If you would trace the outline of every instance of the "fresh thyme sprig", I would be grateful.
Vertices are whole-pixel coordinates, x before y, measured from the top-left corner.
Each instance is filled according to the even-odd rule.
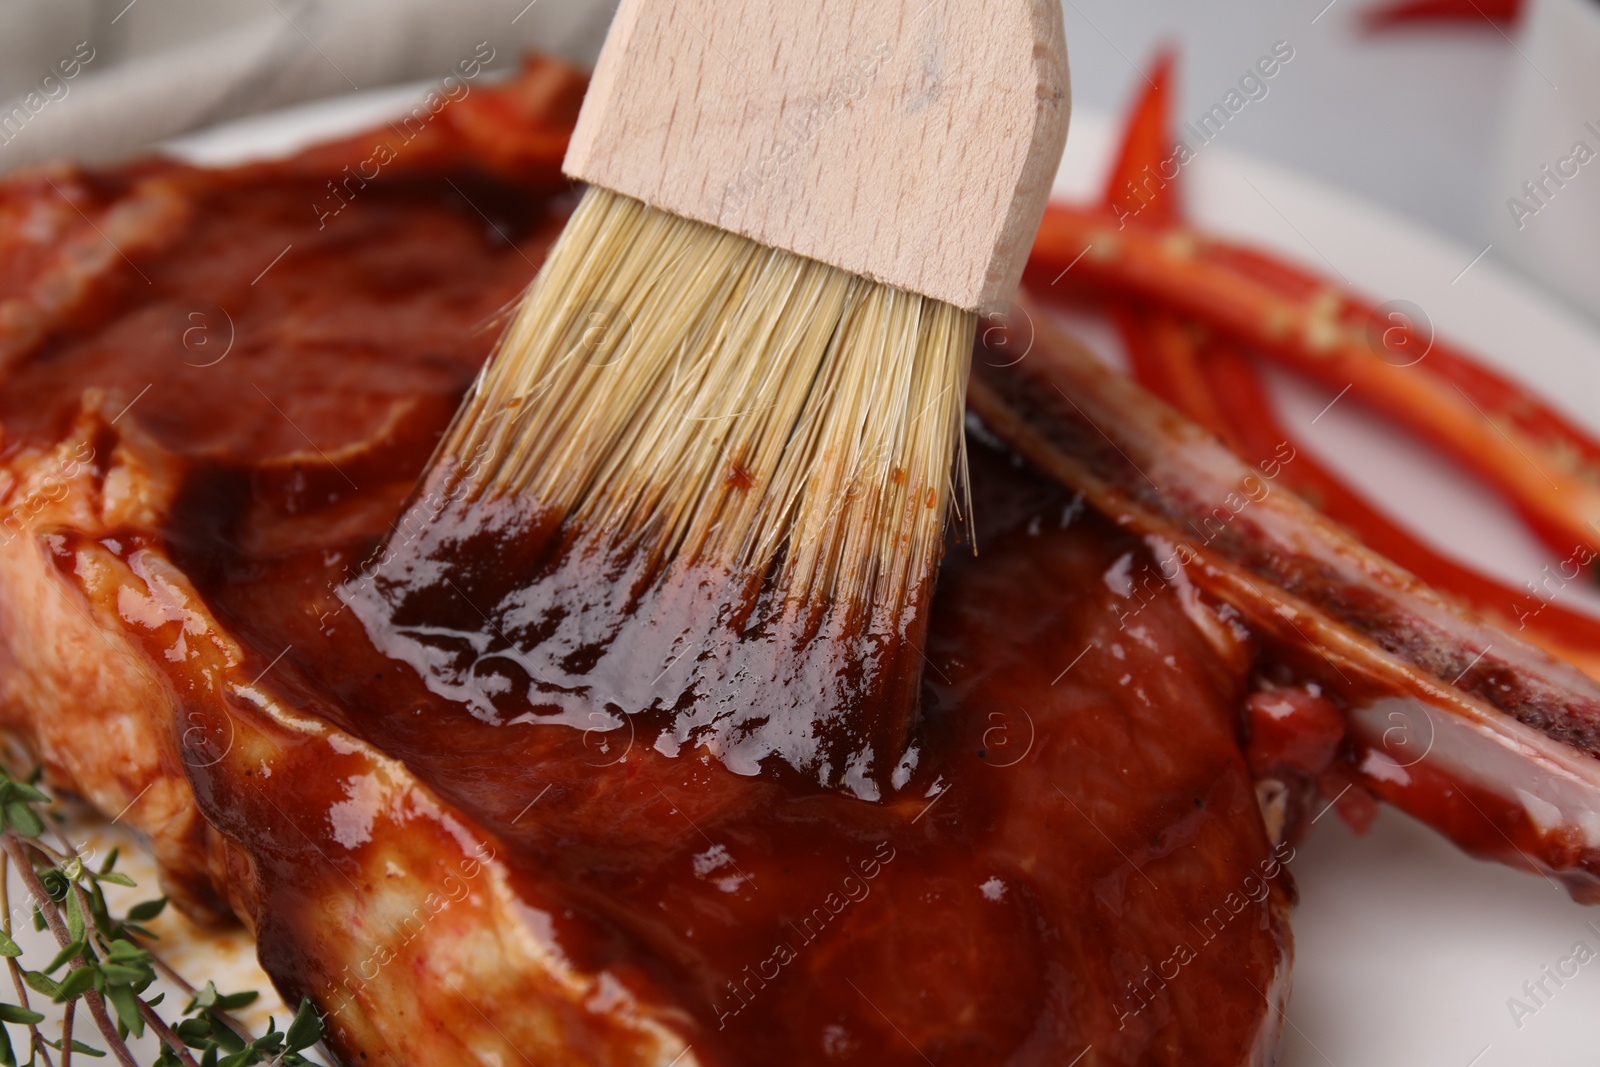
[[[18,1004],[0,1002],[0,1067],[20,1067],[10,1028],[20,1027],[26,1035],[27,1067],[57,1067],[51,1049],[58,1053],[60,1067],[70,1067],[77,1056],[104,1058],[108,1051],[122,1067],[138,1067],[127,1041],[151,1031],[161,1043],[156,1067],[317,1067],[302,1054],[322,1039],[322,1023],[310,1000],[304,1000],[285,1031],[269,1020],[269,1033],[257,1038],[228,1013],[255,1001],[257,993],[221,994],[210,981],[197,991],[146,946],[157,936],[142,925],[159,916],[167,902],[165,897],[137,903],[118,919],[107,905],[103,885],[136,886],[135,880],[114,869],[119,855],[114,849],[97,868],[90,868],[67,838],[49,795],[38,787],[37,774],[23,781],[0,767],[0,949],[16,991]],[[28,893],[35,928],[52,932],[59,952],[43,966],[23,959],[24,951],[13,937],[8,882],[13,865]],[[191,994],[179,1020],[171,1025],[156,1010],[166,994],[145,995],[160,973]],[[47,1017],[31,1006],[28,990],[64,1007],[60,1037],[48,1038],[40,1027]],[[73,1035],[80,1003],[88,1013],[106,1049],[79,1040]],[[53,847],[44,840],[47,829],[61,847]]]

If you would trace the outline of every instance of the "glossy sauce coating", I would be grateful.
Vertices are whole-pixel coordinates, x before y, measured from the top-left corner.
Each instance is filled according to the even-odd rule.
[[[1232,1012],[1214,1039],[1225,1048],[1260,1029],[1280,937],[1262,875],[1280,870],[1259,831],[1253,788],[1237,753],[1231,709],[1240,680],[1219,676],[1206,647],[1171,602],[1154,606],[1133,637],[1119,630],[1103,575],[1136,545],[985,455],[980,512],[1012,520],[986,527],[982,562],[957,557],[945,574],[930,644],[926,726],[913,773],[898,799],[882,805],[732,774],[712,758],[666,757],[617,730],[585,733],[567,725],[493,725],[439,700],[364,644],[364,631],[346,615],[331,622],[337,659],[301,658],[294,670],[310,691],[334,695],[341,723],[399,758],[500,840],[532,897],[556,901],[563,949],[587,968],[606,968],[669,991],[704,1031],[697,1049],[719,1049],[728,1062],[919,1062],[908,1042],[939,1063],[1025,1062],[1029,1034],[1050,1050],[1098,1043],[1106,1062],[1162,1062],[1152,1049],[1173,1040],[1187,1062],[1233,1062],[1220,1050],[1207,1052],[1196,1021]],[[207,591],[252,631],[259,647],[317,647],[301,597],[316,601],[327,572],[300,559],[264,568],[253,583],[234,572]]]

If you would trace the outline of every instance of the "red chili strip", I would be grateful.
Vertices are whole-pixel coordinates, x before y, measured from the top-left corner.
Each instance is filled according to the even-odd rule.
[[[1077,261],[1065,281],[1072,286],[1088,285],[1188,315],[1338,392],[1349,389],[1353,397],[1408,428],[1470,470],[1506,498],[1540,538],[1564,559],[1580,548],[1600,547],[1600,445],[1533,395],[1477,365],[1466,375],[1470,359],[1329,285],[1307,296],[1303,273],[1285,270],[1278,285],[1265,278],[1267,259],[1179,228],[1122,227],[1103,211],[1052,204],[1046,213],[1026,276],[1037,292],[1050,296],[1051,282]],[[1255,265],[1253,274],[1241,273],[1234,265],[1246,260]]]
[[[1521,15],[1524,5],[1522,0],[1402,0],[1402,2],[1382,4],[1366,11],[1362,17],[1363,28],[1370,33],[1409,25],[1449,22],[1481,23],[1492,26],[1505,26],[1514,23]]]
[[[1105,194],[1105,208],[1119,217],[1132,217],[1147,225],[1170,226],[1180,222],[1183,214],[1176,181],[1162,175],[1160,166],[1171,158],[1174,144],[1172,133],[1172,87],[1175,71],[1175,54],[1169,49],[1159,53],[1151,70],[1145,77],[1146,86],[1128,120],[1118,157],[1108,178]]]

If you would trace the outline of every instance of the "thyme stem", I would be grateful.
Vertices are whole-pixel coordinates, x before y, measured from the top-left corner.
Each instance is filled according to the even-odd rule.
[[[140,1014],[147,1024],[175,1054],[185,1067],[199,1067],[184,1044],[151,1007],[141,998],[138,1002]]]
[[[75,1016],[76,1001],[69,1001],[64,1007],[62,1030],[62,1067],[70,1067],[73,1053],[73,1028]]]
[[[9,938],[13,934],[9,898],[9,875],[10,859],[8,854],[0,850],[0,912],[0,927]],[[25,1009],[31,1008],[28,990],[22,980],[21,968],[15,957],[7,957],[6,962],[21,1006]],[[43,1057],[46,1067],[55,1067],[46,1042],[36,1023],[28,1026],[32,1044],[31,1051]]]
[[[56,908],[44,906],[42,902],[52,899],[40,881],[17,836],[8,829],[0,839],[4,849],[16,864],[20,876],[32,895],[58,943],[63,948],[72,943],[69,933]],[[107,1014],[103,1000],[93,988],[85,991],[83,996],[97,1027],[122,1067],[139,1067]],[[83,961],[79,957],[71,962],[72,970],[83,966]],[[63,1048],[70,1048],[70,1044],[64,1043]]]

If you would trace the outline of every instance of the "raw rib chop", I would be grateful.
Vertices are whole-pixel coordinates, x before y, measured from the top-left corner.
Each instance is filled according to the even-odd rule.
[[[921,731],[886,802],[870,803],[767,776],[741,777],[694,750],[668,758],[596,709],[596,727],[485,721],[433,695],[409,669],[381,657],[335,593],[382,539],[493,337],[495,312],[522,289],[570,202],[556,167],[583,83],[565,69],[536,63],[517,82],[450,108],[370,175],[389,128],[276,163],[210,173],[158,162],[98,173],[65,167],[0,183],[0,418],[7,534],[0,550],[0,721],[38,751],[53,780],[146,833],[184,907],[254,928],[263,962],[289,1000],[311,995],[328,1015],[331,1049],[346,1064],[876,1065],[1255,1064],[1271,1061],[1287,979],[1290,846],[1269,840],[1238,742],[1249,646],[1173,590],[1152,597],[1135,633],[1120,626],[1118,575],[1148,549],[1000,451],[979,449],[974,473],[981,557],[955,545],[934,607]]]
[[[994,433],[1148,545],[1158,563],[1137,575],[1140,587],[1176,588],[1231,608],[1266,647],[1266,659],[1338,697],[1348,722],[1348,759],[1363,786],[1437,829],[1471,853],[1559,879],[1580,902],[1600,902],[1600,684],[1576,668],[1471,617],[1288,492],[1272,488],[1279,460],[1251,468],[1207,433],[1099,362],[1036,310],[1037,343],[1021,364],[1005,349],[977,355],[970,404]]]

